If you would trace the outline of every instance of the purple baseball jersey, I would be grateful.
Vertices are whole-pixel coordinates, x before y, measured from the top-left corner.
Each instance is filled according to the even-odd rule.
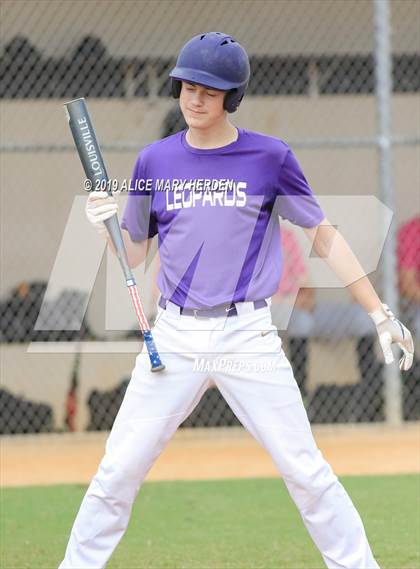
[[[129,195],[121,226],[129,232],[132,240],[138,242],[158,234],[158,242],[161,266],[158,278],[158,286],[164,298],[184,307],[202,309],[232,302],[258,300],[270,297],[277,290],[281,275],[282,264],[279,234],[279,216],[303,227],[317,226],[324,216],[291,149],[280,139],[238,127],[238,139],[228,145],[213,149],[196,149],[187,143],[185,130],[148,145],[141,151],[135,166]]]

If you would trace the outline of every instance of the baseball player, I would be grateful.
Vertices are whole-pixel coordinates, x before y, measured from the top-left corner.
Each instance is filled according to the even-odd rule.
[[[409,369],[414,355],[410,332],[398,321],[378,297],[346,242],[325,218],[291,149],[280,139],[234,126],[227,116],[238,108],[249,82],[250,68],[246,50],[232,37],[217,31],[194,36],[181,50],[175,67],[170,74],[173,91],[189,128],[144,147],[136,161],[131,190],[121,224],[131,266],[136,266],[144,260],[150,239],[158,235],[161,266],[157,283],[161,294],[153,334],[166,368],[164,372],[151,374],[147,351],[139,353],[126,394],[108,439],[105,454],[81,504],[60,569],[103,568],[126,530],[132,506],[143,479],[181,422],[189,415],[213,381],[245,427],[270,453],[328,569],[377,569],[361,520],[348,495],[315,444],[298,386],[270,316],[270,296],[276,291],[281,273],[279,215],[304,229],[317,252],[338,275],[375,322],[386,362],[394,360],[390,345],[396,342],[402,348],[401,369]],[[106,237],[104,221],[118,211],[114,198],[94,191],[87,200],[86,213],[91,224]],[[204,369],[195,366],[198,357],[207,361]]]

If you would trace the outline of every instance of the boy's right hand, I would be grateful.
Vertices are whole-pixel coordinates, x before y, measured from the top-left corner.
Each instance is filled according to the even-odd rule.
[[[89,193],[85,209],[86,217],[100,235],[105,235],[107,231],[104,221],[115,215],[118,211],[118,205],[114,197],[103,191],[94,191]]]

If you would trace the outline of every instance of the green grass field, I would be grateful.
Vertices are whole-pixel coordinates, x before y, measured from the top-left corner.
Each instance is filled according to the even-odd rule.
[[[197,482],[145,483],[136,502],[128,530],[107,567],[111,569],[147,568],[152,569],[216,569],[311,569],[324,567],[322,560],[307,534],[299,515],[280,480],[272,479]],[[1,569],[56,569],[64,551],[71,526],[86,487],[72,485],[5,489],[1,493]],[[341,479],[361,514],[376,557],[383,569],[420,568],[420,514],[419,505],[420,479],[415,475],[381,477],[347,477]]]

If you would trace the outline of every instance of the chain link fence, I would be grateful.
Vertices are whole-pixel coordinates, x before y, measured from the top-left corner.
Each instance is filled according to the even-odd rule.
[[[62,103],[75,97],[87,97],[110,175],[121,179],[129,177],[138,151],[146,144],[186,127],[177,103],[170,97],[169,72],[181,47],[191,37],[203,31],[220,30],[230,34],[243,44],[250,56],[252,74],[247,94],[238,112],[231,116],[233,124],[282,138],[293,147],[316,194],[324,196],[382,196],[378,174],[377,77],[374,14],[379,2],[354,0],[176,1],[95,1],[76,3],[58,0],[3,1],[1,5],[0,84],[0,157],[2,250],[1,307],[2,386],[0,392],[1,434],[71,430],[110,429],[125,390],[141,340],[134,319],[125,329],[109,326],[104,320],[107,268],[103,261],[91,291],[80,286],[77,273],[46,308],[47,321],[40,330],[35,327],[48,282],[68,226],[75,198],[85,195],[81,186],[82,174],[62,111]],[[404,377],[386,375],[371,322],[341,288],[320,286],[296,229],[285,225],[281,231],[286,270],[272,303],[273,322],[283,322],[283,314],[295,306],[287,330],[279,329],[312,423],[388,421],[385,385],[391,380],[401,396],[399,419],[419,420],[419,360]],[[419,339],[419,183],[420,3],[416,0],[390,0],[391,49],[392,137],[395,208],[392,226],[398,237],[392,253],[396,266],[391,285],[400,299],[393,308]],[[212,387],[183,426],[223,426],[239,424],[217,390]],[[370,275],[380,294],[384,294],[383,259],[379,259],[378,269]],[[151,283],[145,299],[148,316],[154,317],[156,294]],[[359,246],[370,236],[356,230]],[[120,340],[131,345],[129,350],[117,347]],[[74,249],[66,255],[79,255]]]

